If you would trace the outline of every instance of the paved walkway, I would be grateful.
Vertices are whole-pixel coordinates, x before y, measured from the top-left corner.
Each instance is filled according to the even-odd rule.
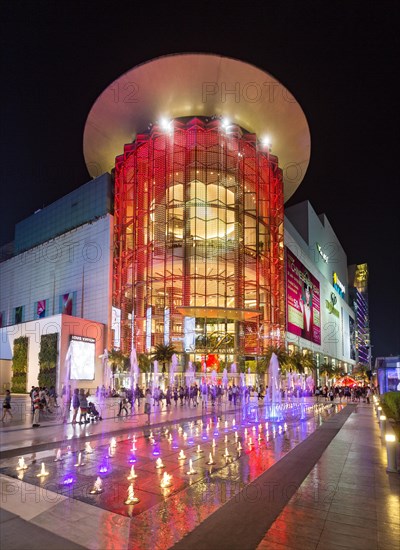
[[[342,548],[349,548],[365,550],[395,550],[400,548],[400,476],[395,473],[386,473],[386,451],[381,442],[379,427],[372,406],[360,404],[348,419],[289,502],[267,531],[256,550],[280,550],[289,549],[312,550],[338,550]]]
[[[379,431],[372,405],[361,405],[347,407],[318,430],[259,478],[271,502],[260,501],[248,484],[246,493],[248,512],[254,502],[262,517],[262,530],[257,516],[247,512],[245,518],[231,516],[229,501],[217,512],[228,527],[223,529],[221,523],[211,524],[218,515],[214,514],[175,546],[185,550],[190,548],[260,550],[355,548],[385,550],[399,549],[400,531],[399,475],[386,473],[386,452],[381,444]],[[30,496],[21,489],[21,495],[3,495],[2,504],[6,508],[1,515],[1,546],[10,550],[41,549],[46,546],[67,550],[80,547],[62,538],[62,529],[73,529],[80,534],[75,538],[83,547],[103,550],[92,537],[88,538],[99,521],[107,522],[109,517],[103,510],[62,497],[58,505],[74,523],[69,526],[59,524],[60,529],[52,528],[59,536],[55,539],[48,526],[54,503],[49,496],[36,503],[37,491]],[[113,417],[94,425],[78,426],[55,424],[33,430],[23,423],[12,425],[1,430],[3,457],[16,455],[30,445],[37,450],[57,447],[58,442],[66,439],[77,440],[84,438],[104,438],[130,428],[129,419],[120,420]],[[168,413],[162,411],[155,413],[153,420],[158,423],[192,417],[201,414],[201,409],[186,408]],[[113,529],[117,529],[123,538],[125,531],[127,539],[130,528],[130,518],[120,518],[117,525],[114,519],[107,548],[121,549],[113,545]],[[209,540],[207,546],[202,546],[196,537],[204,528],[207,536],[217,534],[217,544]],[[286,479],[286,485],[277,492],[274,477],[274,468],[280,469],[280,479]],[[246,519],[243,536],[237,537],[237,526]],[[137,415],[135,429],[144,423],[145,415]],[[247,527],[255,532],[250,541],[246,537]],[[2,475],[2,487],[7,487],[7,478]],[[43,525],[39,523],[38,517],[43,517]]]

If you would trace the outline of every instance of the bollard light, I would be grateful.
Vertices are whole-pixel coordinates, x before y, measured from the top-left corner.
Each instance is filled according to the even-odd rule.
[[[386,428],[386,416],[383,414],[381,414],[380,417],[380,426],[382,440],[385,436]]]
[[[387,456],[387,467],[386,472],[397,472],[397,450],[396,439],[394,434],[386,434],[385,436]]]
[[[378,422],[380,421],[380,417],[382,409],[381,405],[380,407],[379,405],[376,410],[377,410],[377,414]]]

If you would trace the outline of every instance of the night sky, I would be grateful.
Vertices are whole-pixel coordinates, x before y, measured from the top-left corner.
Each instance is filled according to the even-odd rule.
[[[87,115],[98,95],[116,78],[139,63],[170,53],[207,52],[229,56],[251,63],[272,74],[292,92],[305,112],[311,130],[311,162],[304,180],[288,205],[308,199],[317,212],[326,214],[347,254],[349,264],[367,262],[370,270],[369,296],[373,351],[373,357],[400,353],[399,235],[399,202],[394,197],[399,185],[398,150],[399,144],[398,91],[395,85],[399,14],[396,1],[366,2],[228,2],[165,2],[161,9],[148,2],[8,1],[2,3],[1,60],[1,243],[12,240],[15,223],[90,180],[82,153],[83,131]]]

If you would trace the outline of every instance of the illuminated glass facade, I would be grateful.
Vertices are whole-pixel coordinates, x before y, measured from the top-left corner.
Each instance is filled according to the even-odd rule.
[[[154,125],[149,133],[138,135],[133,143],[125,146],[124,154],[116,158],[115,175],[114,279],[114,305],[121,310],[121,348],[128,353],[133,343],[138,353],[150,353],[156,344],[173,344],[178,352],[185,352],[192,361],[203,361],[214,356],[225,362],[237,360],[239,356],[253,356],[262,354],[266,347],[284,342],[285,320],[283,222],[283,184],[277,158],[251,134],[234,124],[226,126],[218,119],[182,118],[171,121],[164,129]]]
[[[370,335],[369,318],[368,295],[368,267],[366,263],[349,266],[349,290],[352,306],[356,316],[355,344],[356,354],[356,362],[365,365],[371,365],[371,352]]]

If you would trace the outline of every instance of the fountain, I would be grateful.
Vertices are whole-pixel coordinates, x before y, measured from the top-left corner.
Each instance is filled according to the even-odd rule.
[[[209,453],[209,458],[208,462],[205,463],[208,465],[214,465],[215,463],[214,459],[213,461],[212,453]]]
[[[133,484],[131,483],[128,489],[128,496],[126,500],[125,499],[124,504],[131,505],[140,502],[140,501],[136,496],[135,498]]]
[[[112,458],[114,455],[114,450],[111,446],[111,444],[108,448],[108,452],[106,456],[106,458]]]
[[[237,368],[236,363],[232,363],[231,366],[231,373],[232,375],[236,375],[237,373]]]
[[[200,446],[199,444],[197,447],[197,454],[201,454],[203,451]]]
[[[217,381],[217,374],[215,369],[213,369],[211,373],[211,383],[214,385],[216,385]]]
[[[191,475],[196,474],[196,472],[193,468],[192,463],[192,459],[190,459],[189,462],[189,472],[188,470],[187,475]]]
[[[177,372],[178,364],[178,358],[176,354],[174,353],[171,358],[171,364],[169,380],[171,387],[174,386],[175,380],[175,373]]]
[[[132,441],[132,445],[131,450],[133,454],[137,449],[136,444],[135,446],[135,441]]]
[[[229,452],[227,447],[225,447],[225,451],[223,456],[226,458],[229,458],[231,456]]]
[[[213,437],[212,444],[212,445],[213,450],[216,446],[216,443],[214,438]]]
[[[24,458],[22,457],[21,456],[18,460],[18,465],[16,469],[18,471],[26,470],[28,467],[28,466],[25,462]]]
[[[152,391],[152,395],[154,398],[155,390],[155,389],[158,385],[158,362],[156,359],[153,363],[153,372]]]
[[[130,481],[137,478],[138,477],[136,473],[135,474],[135,469],[133,465],[132,464],[129,476],[126,478]]]
[[[57,449],[54,461],[57,462],[62,460],[61,449]]]
[[[160,483],[160,487],[163,488],[167,488],[171,486],[172,486],[172,476],[168,474],[166,473],[168,472],[164,472],[163,476]]]
[[[49,472],[45,470],[45,465],[42,461],[41,466],[41,470],[37,476],[38,477],[45,477],[49,475]]]
[[[280,411],[281,399],[279,364],[278,359],[275,353],[272,353],[271,359],[269,365],[269,378],[268,398],[266,402],[265,419],[275,419],[280,420],[282,416]]]
[[[110,441],[110,447],[113,449],[115,449],[117,445],[116,438],[114,437],[112,437]]]
[[[183,435],[183,439],[186,440],[187,438],[188,437],[186,432],[184,432]]]
[[[225,368],[224,367],[222,379],[223,386],[226,390],[228,383],[228,378],[227,369]]]
[[[228,422],[226,421],[225,420],[224,425],[225,430],[229,429],[228,428]]]
[[[93,448],[91,446],[90,442],[86,442],[85,445],[85,451],[88,455],[89,454],[93,453]]]
[[[130,373],[131,379],[131,388],[133,391],[138,382],[139,376],[139,369],[138,365],[136,349],[132,346],[130,357],[130,361],[131,369]]]
[[[78,455],[78,460],[76,464],[73,466],[78,467],[83,466],[86,464],[82,462],[82,454],[80,451]]]
[[[239,453],[242,449],[241,443],[239,442],[237,446],[237,451],[239,451]]]
[[[102,483],[103,485],[103,483],[100,477],[97,477],[97,478],[92,489],[90,490],[90,494],[99,494],[103,492]]]
[[[63,484],[64,485],[68,486],[73,484],[75,481],[75,479],[71,476],[69,476],[64,479]]]
[[[181,450],[178,456],[178,460],[182,460],[186,459],[186,457],[183,450]]]
[[[156,469],[161,469],[165,467],[163,463],[161,458],[158,458],[156,461]]]
[[[236,430],[235,434],[234,438],[235,436],[235,440],[237,443],[238,439],[238,436],[239,438],[238,433]]]
[[[233,429],[236,429],[236,424],[235,419],[232,419],[232,425]]]

